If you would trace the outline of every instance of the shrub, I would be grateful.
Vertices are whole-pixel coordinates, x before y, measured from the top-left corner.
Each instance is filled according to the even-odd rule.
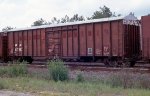
[[[50,60],[52,61],[48,61],[49,70],[50,76],[54,81],[63,81],[68,80],[69,76],[68,78],[68,71],[66,67],[64,66],[64,62],[60,60]]]
[[[78,74],[77,77],[77,82],[83,82],[84,80],[84,76],[83,78],[82,74]]]

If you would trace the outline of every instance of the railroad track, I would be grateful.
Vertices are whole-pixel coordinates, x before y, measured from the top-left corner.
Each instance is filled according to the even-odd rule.
[[[150,65],[148,64],[136,64],[136,66],[132,68],[129,68],[125,67],[127,68],[119,67],[118,68],[112,67],[107,67],[102,63],[92,63],[76,62],[66,62],[65,64],[70,70],[74,70],[89,71],[118,71],[125,70],[133,72],[148,73],[150,73]],[[32,68],[46,68],[49,66],[45,63],[47,62],[43,63],[45,62],[35,62],[32,64],[28,64],[27,67]],[[0,66],[6,66],[9,64],[5,63],[0,63]]]

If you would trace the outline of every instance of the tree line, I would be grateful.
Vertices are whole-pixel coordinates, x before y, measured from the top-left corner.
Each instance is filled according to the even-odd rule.
[[[33,22],[34,23],[30,26],[36,26],[47,25],[54,24],[65,23],[69,22],[82,21],[96,19],[105,18],[110,17],[114,17],[121,16],[121,14],[117,14],[116,16],[116,13],[111,11],[109,7],[105,6],[101,7],[100,6],[99,10],[97,10],[91,15],[93,16],[87,17],[85,17],[81,15],[77,14],[75,14],[71,17],[70,17],[67,15],[66,15],[63,17],[59,19],[55,17],[54,17],[49,21],[47,21],[42,18],[39,19]],[[3,31],[7,31],[8,30],[15,29],[13,27],[9,26],[6,27],[1,30]]]

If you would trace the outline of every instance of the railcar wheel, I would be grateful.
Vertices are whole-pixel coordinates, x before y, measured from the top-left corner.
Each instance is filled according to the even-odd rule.
[[[136,62],[135,61],[131,61],[130,63],[130,67],[134,67]]]
[[[27,59],[27,63],[31,64],[33,61],[33,59],[31,58],[29,59]]]
[[[134,61],[127,61],[123,63],[123,67],[134,67],[136,62]]]
[[[104,61],[103,61],[106,67],[110,67],[110,61],[108,59],[104,59]]]
[[[113,61],[111,61],[111,66],[113,67],[117,67],[118,66],[118,62],[115,60]]]

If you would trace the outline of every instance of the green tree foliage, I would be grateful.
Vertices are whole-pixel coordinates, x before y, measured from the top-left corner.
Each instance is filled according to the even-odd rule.
[[[76,14],[71,18],[70,17],[70,22],[80,21],[84,21],[85,20],[83,16],[78,16],[80,15]]]
[[[47,25],[48,23],[44,20],[41,18],[40,19],[34,22],[33,23],[31,26],[36,26]]]
[[[90,20],[91,19],[96,19],[110,17],[115,17],[116,16],[115,13],[111,12],[110,8],[106,7],[108,6],[103,6],[102,8],[101,6],[99,11],[95,11],[92,16],[93,17],[90,17],[86,18]]]
[[[7,31],[15,28],[12,28],[14,27],[8,26],[4,28],[3,27],[2,31]]]
[[[61,18],[61,23],[73,22],[78,21],[84,21],[85,20],[83,16],[79,16],[78,14],[74,14],[71,18],[67,15],[65,17]]]
[[[60,20],[55,17],[54,16],[51,20],[50,24],[56,24],[60,23]]]
[[[65,15],[65,17],[61,18],[61,23],[71,22],[70,21],[70,19],[68,15]]]
[[[49,21],[51,22],[47,22],[44,20],[42,18],[34,22],[32,26],[48,25],[53,24],[65,23],[69,22],[84,21],[85,21],[85,20],[84,16],[77,14],[75,14],[71,17],[70,17],[67,15],[66,15],[63,17],[59,19],[59,18],[54,17]],[[85,18],[89,20],[92,19],[97,19],[101,18],[112,17],[121,16],[121,14],[116,15],[114,11],[113,13],[107,6],[102,6],[104,7],[100,7],[98,11],[95,11],[91,17],[90,17]]]

